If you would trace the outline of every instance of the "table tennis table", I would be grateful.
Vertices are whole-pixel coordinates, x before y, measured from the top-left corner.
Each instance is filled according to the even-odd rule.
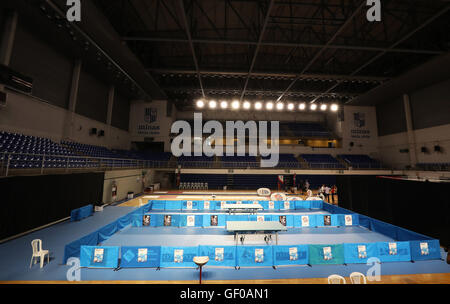
[[[239,236],[241,234],[240,240],[243,245],[245,238],[246,234],[262,232],[266,234],[264,239],[267,244],[272,240],[272,234],[275,234],[276,238],[276,244],[278,244],[278,231],[287,231],[287,227],[277,221],[267,221],[263,222],[251,221],[226,221],[226,227],[227,231],[236,233],[235,234],[234,238],[238,246]]]
[[[238,211],[244,212],[248,212],[254,214],[259,210],[263,210],[263,207],[259,204],[226,204],[222,206],[223,211],[224,210],[228,210],[229,214],[233,213],[232,212],[236,213]]]

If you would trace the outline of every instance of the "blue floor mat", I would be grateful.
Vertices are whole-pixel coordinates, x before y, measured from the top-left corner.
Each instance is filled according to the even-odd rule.
[[[41,281],[58,280],[65,281],[67,273],[72,266],[61,265],[65,245],[110,223],[120,217],[136,209],[132,207],[115,207],[111,206],[105,208],[103,212],[97,212],[92,216],[79,222],[63,222],[0,245],[0,280],[4,281],[8,280]],[[200,242],[206,242],[213,245],[215,241],[224,244],[222,239],[229,238],[233,241],[233,236],[229,234],[222,228],[217,228],[127,227],[103,243],[105,245],[138,245],[142,244],[149,245],[164,242],[186,246],[194,246]],[[315,278],[326,277],[331,274],[336,273],[347,276],[354,271],[366,273],[370,266],[357,264],[353,265],[326,265],[279,267],[275,270],[271,268],[243,268],[239,270],[224,268],[205,267],[203,279],[208,280],[283,279],[292,278]],[[387,237],[360,227],[324,227],[322,228],[296,228],[280,234],[279,244],[326,243],[367,241],[371,242],[391,240]],[[199,272],[195,269],[162,269],[158,271],[154,269],[121,269],[117,272],[110,269],[83,269],[81,271],[81,280],[197,280]],[[431,261],[386,263],[381,265],[381,275],[425,273],[450,273],[450,266],[442,260]],[[31,241],[36,238],[43,239],[43,249],[49,249],[51,253],[51,262],[40,269],[38,263],[29,269],[31,254]]]

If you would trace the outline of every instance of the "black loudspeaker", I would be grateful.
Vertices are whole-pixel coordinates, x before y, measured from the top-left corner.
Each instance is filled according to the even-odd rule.
[[[94,135],[97,134],[97,128],[91,128],[90,131],[90,135]]]
[[[105,136],[105,131],[104,130],[100,130],[98,133],[98,136],[101,137]]]
[[[354,142],[350,142],[349,145],[351,147],[355,146],[354,145]]]
[[[442,151],[440,146],[439,145],[435,145],[437,146],[434,146],[434,151],[437,152],[441,152]]]
[[[427,153],[428,151],[429,150],[425,147],[421,147],[421,152],[423,153]]]

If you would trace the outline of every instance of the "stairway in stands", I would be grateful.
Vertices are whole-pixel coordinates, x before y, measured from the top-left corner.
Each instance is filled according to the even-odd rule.
[[[234,184],[234,178],[232,174],[228,174],[227,177],[227,189],[232,189]]]

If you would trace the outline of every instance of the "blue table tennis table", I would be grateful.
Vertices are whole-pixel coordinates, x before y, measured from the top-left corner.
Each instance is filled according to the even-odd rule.
[[[278,231],[287,231],[287,227],[277,221],[266,221],[262,222],[254,221],[228,221],[226,224],[226,230],[235,234],[234,238],[236,242],[236,245],[238,245],[239,235],[241,235],[240,242],[241,240],[241,244],[244,244],[245,236],[246,234],[259,233],[261,232],[266,234],[264,239],[267,244],[272,240],[272,234],[275,234],[276,238],[276,244],[278,244]]]

